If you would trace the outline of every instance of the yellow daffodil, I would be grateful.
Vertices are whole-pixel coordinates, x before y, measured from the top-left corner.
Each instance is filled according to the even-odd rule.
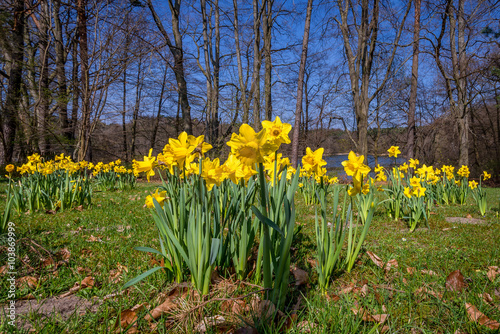
[[[324,152],[324,148],[320,148],[313,152],[308,146],[306,149],[306,154],[302,158],[302,168],[309,174],[322,175],[322,167],[327,164],[325,160],[324,161],[322,157]]]
[[[413,187],[419,187],[421,184],[421,179],[415,176],[410,179],[410,185]]]
[[[192,141],[189,140],[189,136],[186,132],[182,132],[177,139],[173,138],[169,138],[169,145],[172,156],[181,170],[185,167],[185,164],[193,161],[195,157],[191,155],[195,148],[196,147],[192,145]]]
[[[153,198],[154,200],[155,198],[159,205],[163,207],[164,203],[165,200],[169,198],[167,197],[166,196],[166,191],[163,191],[159,192],[158,188],[153,194],[146,197],[145,203],[146,207],[150,208],[154,208],[154,205]]]
[[[421,197],[425,195],[426,188],[420,186],[413,189],[413,195],[417,197]]]
[[[361,190],[364,195],[365,193],[365,195],[369,193],[370,189],[370,187],[368,183],[367,183],[362,186],[362,190]]]
[[[471,188],[473,190],[477,188],[478,183],[476,181],[472,180],[473,181],[469,181],[469,188]]]
[[[148,182],[150,181],[150,177],[155,175],[154,168],[155,168],[157,164],[155,160],[156,158],[151,156],[153,151],[152,147],[149,151],[149,152],[148,156],[144,156],[144,160],[143,161],[139,161],[133,160],[133,166],[134,172],[140,173],[141,172],[146,172]]]
[[[402,153],[401,152],[399,149],[399,146],[392,146],[388,149],[389,157],[393,157],[397,158],[398,155]]]
[[[262,121],[262,127],[266,130],[267,136],[267,140],[279,145],[284,144],[288,144],[291,142],[288,135],[292,128],[291,124],[286,123],[282,123],[279,117],[276,117],[275,121],[272,122],[267,120]]]
[[[227,174],[224,167],[220,165],[219,157],[212,161],[208,158],[202,160],[202,168],[201,177],[205,180],[208,191],[211,191],[214,185],[220,186],[220,185],[224,180],[227,176]]]
[[[381,173],[378,173],[376,177],[376,181],[380,181],[384,182],[387,181],[387,177],[385,173],[383,172],[379,172]]]
[[[407,172],[407,171],[409,167],[407,163],[404,163],[398,167],[399,170],[404,173]]]
[[[409,198],[411,198],[412,197],[410,188],[409,187],[405,187],[404,190],[404,195]]]
[[[362,176],[366,176],[370,171],[370,167],[369,167],[363,163],[364,161],[364,156],[362,155],[358,157],[353,151],[351,151],[348,156],[348,160],[342,162],[345,171],[348,176],[353,176],[353,178],[355,178],[357,174],[361,174]]]
[[[10,174],[14,171],[15,171],[15,166],[12,164],[10,164],[5,167],[6,172]]]
[[[463,164],[459,170],[458,170],[457,174],[462,177],[466,177],[467,178],[469,176],[470,172],[468,166],[464,165]]]
[[[239,129],[239,134],[233,133],[231,138],[227,145],[231,147],[231,151],[240,161],[246,165],[251,166],[257,163],[264,163],[264,157],[273,153],[278,149],[278,145],[271,143],[267,143],[266,129],[264,129],[257,133],[247,124],[242,124]]]
[[[409,159],[409,167],[415,169],[419,164],[419,160],[417,159]]]
[[[374,168],[375,173],[379,173],[383,172],[384,168],[383,166],[380,166],[380,164],[376,164],[378,165]]]
[[[487,180],[491,178],[491,174],[488,174],[487,171],[483,171],[484,178],[482,179],[486,181]]]

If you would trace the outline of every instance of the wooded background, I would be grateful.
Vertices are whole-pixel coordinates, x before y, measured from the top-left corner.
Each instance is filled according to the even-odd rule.
[[[152,146],[158,153],[170,138],[184,131],[197,135],[203,134],[215,148],[213,155],[223,156],[229,149],[223,144],[241,123],[248,123],[259,129],[261,120],[279,117],[294,126],[292,144],[284,148],[295,164],[307,147],[325,147],[326,154],[344,153],[352,149],[361,154],[384,154],[390,145],[399,145],[407,158],[416,157],[426,164],[467,164],[477,173],[487,169],[500,176],[500,14],[498,1],[476,0],[400,1],[378,0],[295,1],[273,0],[107,0],[0,0],[0,165],[25,159],[27,155],[36,152],[48,157],[63,152],[79,160],[109,161],[119,158],[128,162],[146,153]]]

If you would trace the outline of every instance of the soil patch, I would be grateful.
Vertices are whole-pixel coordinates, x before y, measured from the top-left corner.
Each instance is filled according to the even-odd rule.
[[[30,313],[36,313],[43,317],[53,317],[65,321],[75,314],[83,315],[89,312],[95,313],[103,302],[96,300],[88,300],[75,295],[71,295],[63,298],[57,297],[48,298],[39,301],[35,300],[24,300],[16,301],[16,319],[17,325],[29,330],[33,327],[27,322],[24,316]],[[2,314],[8,314],[7,306],[3,306]]]
[[[469,224],[477,225],[481,225],[486,224],[486,221],[481,219],[474,218],[454,217],[446,217],[445,220],[450,223]]]

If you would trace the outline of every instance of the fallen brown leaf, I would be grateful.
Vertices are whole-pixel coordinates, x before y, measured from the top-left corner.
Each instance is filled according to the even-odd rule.
[[[451,273],[450,273],[446,279],[446,290],[451,291],[455,291],[459,292],[466,288],[466,285],[464,281],[464,277],[460,271],[461,270],[457,270]]]
[[[493,330],[496,330],[500,328],[500,324],[497,322],[488,318],[488,317],[481,312],[473,305],[469,303],[466,303],[466,308],[468,317],[470,321],[476,322],[489,328]]]
[[[226,320],[223,316],[219,315],[215,315],[217,316],[206,317],[195,327],[195,331],[197,332],[204,333],[206,332],[208,328],[216,326],[216,327],[221,326],[227,324]]]
[[[178,306],[174,300],[177,296],[169,296],[163,303],[159,305],[150,312],[150,314],[147,314],[144,319],[147,321],[150,321],[159,317],[164,313],[170,313],[175,309],[178,307]]]
[[[369,291],[367,290],[369,289],[367,284],[364,284],[361,289],[360,292],[360,293],[362,297],[366,297]]]
[[[38,284],[38,280],[36,277],[30,276],[25,276],[16,280],[16,285],[19,287],[27,287],[33,289],[37,288]]]
[[[318,263],[317,259],[309,258],[308,257],[307,261],[313,269],[316,267],[317,267]]]
[[[488,269],[489,269],[487,273],[487,277],[489,278],[491,282],[495,282],[494,281],[496,277],[496,276],[500,274],[500,268],[497,266],[489,266]]]
[[[127,272],[128,274],[128,268],[119,263],[117,264],[117,268],[116,270],[114,269],[109,272],[111,282],[116,283],[120,282],[121,281],[123,272]]]
[[[101,242],[103,241],[99,238],[92,235],[86,240],[89,242]]]
[[[65,261],[68,261],[71,255],[71,252],[66,248],[64,248],[60,250],[56,253],[56,256],[60,258]]]
[[[291,271],[295,279],[295,285],[298,286],[302,285],[307,284],[309,280],[309,276],[307,272],[301,269],[294,266],[295,267],[291,268]]]
[[[408,274],[412,275],[413,274],[415,273],[416,269],[415,267],[407,267],[406,269]]]
[[[442,294],[436,292],[431,289],[429,289],[425,287],[422,287],[418,289],[413,293],[416,295],[421,295],[424,293],[430,294],[431,295],[438,299],[442,299]]]
[[[362,308],[356,306],[352,308],[351,307],[352,312],[356,315],[362,316],[363,321],[370,322],[375,322],[381,324],[382,324],[387,320],[388,314],[382,314],[370,315],[370,313],[366,310]]]
[[[89,276],[86,276],[81,282],[81,283],[76,282],[72,288],[70,288],[70,290],[63,294],[59,296],[59,298],[63,298],[73,294],[81,289],[88,287],[93,287],[95,282],[93,277]]]
[[[302,333],[311,333],[317,326],[315,323],[307,321],[303,321],[297,324],[297,330]]]
[[[74,208],[74,209],[81,212],[83,211],[83,205],[80,205]]]
[[[398,268],[398,263],[396,259],[390,259],[386,264],[384,269],[387,273],[388,272],[393,268]]]
[[[121,329],[124,329],[132,325],[132,327],[126,332],[129,334],[136,333],[137,331],[137,322],[138,318],[136,312],[129,309],[128,309],[121,312],[120,317],[117,318],[116,321],[114,328],[118,329],[117,330],[116,332],[121,332]]]
[[[43,258],[41,259],[42,263],[42,267],[46,267],[50,266],[55,265],[54,259],[50,258],[45,259]]]
[[[224,312],[238,315],[242,315],[245,311],[247,307],[247,304],[242,300],[225,300],[221,305],[221,310]]]
[[[334,294],[326,294],[325,296],[328,301],[332,301],[334,302],[340,300],[340,297],[338,295]]]
[[[384,267],[384,263],[382,259],[378,256],[372,252],[370,251],[366,251],[367,255],[369,256],[373,263],[377,265],[378,267],[382,268]]]
[[[484,301],[491,306],[497,308],[499,311],[500,309],[500,305],[495,305],[493,299],[489,293],[484,292],[483,294],[479,294],[478,296],[483,298]]]
[[[91,272],[91,270],[89,268],[77,267],[77,272],[80,274],[90,274]]]
[[[95,283],[95,281],[93,277],[91,276],[86,276],[81,282],[81,287],[84,288],[89,287],[93,287]]]
[[[421,273],[426,274],[433,276],[438,276],[436,272],[435,274],[435,272],[431,270],[427,270],[423,269],[422,271],[421,269]]]
[[[0,269],[0,275],[3,275],[3,273],[8,271],[8,265],[3,265],[5,266],[1,266]]]

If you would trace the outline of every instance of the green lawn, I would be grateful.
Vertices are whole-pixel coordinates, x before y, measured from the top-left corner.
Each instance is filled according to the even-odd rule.
[[[469,320],[465,303],[474,305],[491,320],[500,321],[500,274],[492,282],[487,276],[488,266],[500,266],[500,223],[498,215],[500,198],[500,189],[488,189],[488,209],[486,217],[479,217],[478,211],[471,198],[466,206],[435,207],[429,221],[430,229],[418,229],[411,234],[403,221],[392,221],[378,208],[359,260],[351,273],[337,272],[326,296],[321,295],[316,285],[316,275],[312,267],[315,249],[314,224],[315,211],[313,206],[305,206],[300,195],[296,195],[297,221],[304,226],[293,245],[292,263],[309,273],[309,284],[296,287],[292,283],[287,313],[297,315],[288,332],[300,332],[299,323],[307,321],[314,333],[377,333],[488,333],[488,327]],[[37,279],[31,284],[20,284],[16,291],[18,299],[29,296],[46,303],[69,290],[88,276],[94,277],[94,285],[79,290],[74,295],[95,304],[94,309],[82,314],[75,312],[69,316],[42,316],[33,311],[18,316],[18,332],[27,332],[31,329],[38,333],[114,333],[117,319],[123,311],[145,302],[149,304],[151,310],[160,303],[162,294],[170,290],[171,282],[166,282],[161,272],[154,274],[136,286],[121,293],[121,288],[124,283],[154,266],[149,255],[132,249],[138,246],[147,246],[159,249],[158,235],[150,210],[143,207],[145,197],[155,188],[154,184],[140,183],[136,190],[117,192],[94,192],[92,207],[53,214],[39,213],[15,215],[12,220],[16,225],[18,256],[17,279],[28,275]],[[137,312],[139,332],[180,333],[192,333],[203,318],[222,315],[233,323],[221,328],[208,328],[208,332],[230,332],[245,326],[232,312],[224,311],[223,298],[242,296],[260,288],[232,281],[229,273],[220,275],[226,280],[213,286],[211,297],[219,299],[211,301],[205,298],[203,307],[197,307],[202,303],[194,296],[176,308],[173,315],[166,314],[153,321],[146,321],[147,308]],[[463,273],[467,287],[460,293],[446,291],[445,282],[448,275],[458,269]],[[387,272],[371,261],[365,251],[371,251],[385,262],[395,258],[398,265]],[[445,217],[468,217],[483,219],[481,224],[448,223]],[[4,273],[1,277],[0,303],[7,303],[9,284]],[[259,332],[278,332],[280,324],[259,325]],[[0,267],[7,262],[7,248],[0,248]],[[6,314],[2,313],[0,332],[8,331]],[[65,247],[71,253],[65,264],[64,254],[58,252]],[[382,314],[388,316],[382,325],[377,320]],[[57,265],[47,265],[47,260],[52,256]],[[493,300],[488,303],[482,296],[489,293]],[[251,311],[244,314],[247,319],[252,320]],[[0,211],[6,197],[0,197]],[[249,295],[242,304],[251,304]],[[18,308],[24,302],[17,301]],[[0,185],[3,194],[4,185]]]

